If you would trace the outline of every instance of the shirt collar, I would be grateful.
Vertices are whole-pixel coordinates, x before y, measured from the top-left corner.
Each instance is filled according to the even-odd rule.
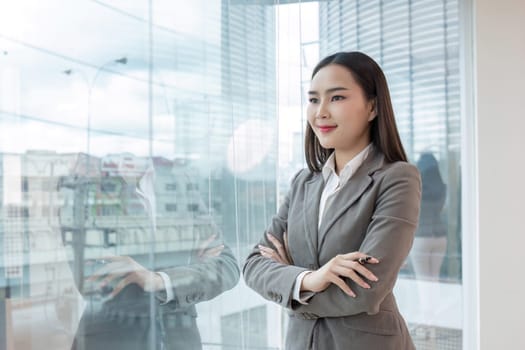
[[[369,154],[374,144],[370,143],[359,153],[346,164],[343,169],[340,173],[338,177],[340,181],[340,186],[344,185],[351,177],[357,170],[362,164]],[[325,183],[331,175],[337,176],[335,169],[335,152],[332,152],[322,168],[322,173]]]

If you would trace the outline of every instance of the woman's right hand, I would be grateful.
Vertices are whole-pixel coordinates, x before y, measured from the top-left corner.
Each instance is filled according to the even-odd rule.
[[[336,256],[329,261],[319,269],[310,273],[306,274],[302,281],[301,287],[301,291],[322,292],[332,283],[336,285],[347,294],[352,297],[356,297],[356,295],[342,278],[346,277],[352,280],[365,289],[369,289],[370,285],[362,279],[363,277],[371,281],[377,282],[378,278],[369,270],[365,266],[365,264],[376,264],[380,262],[377,259],[360,252],[351,252],[353,253],[341,254]]]

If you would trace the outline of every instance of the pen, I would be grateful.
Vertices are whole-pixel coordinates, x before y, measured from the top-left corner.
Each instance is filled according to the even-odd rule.
[[[371,256],[365,256],[367,257],[362,257],[358,259],[358,262],[361,264],[365,264],[369,262],[372,258]]]

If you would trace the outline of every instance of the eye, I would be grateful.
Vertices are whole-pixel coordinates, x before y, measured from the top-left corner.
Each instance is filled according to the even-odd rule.
[[[333,96],[331,100],[334,101],[339,101],[345,99],[345,97],[344,96],[336,95],[334,96]]]
[[[313,98],[309,98],[309,102],[313,104],[316,104],[318,101],[318,99],[316,98],[311,97]]]

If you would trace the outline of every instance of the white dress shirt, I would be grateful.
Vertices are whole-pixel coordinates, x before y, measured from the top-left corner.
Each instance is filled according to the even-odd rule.
[[[349,181],[362,164],[369,154],[374,144],[371,143],[347,163],[338,175],[335,169],[335,151],[331,154],[325,163],[322,169],[322,174],[325,184],[320,200],[319,209],[318,228],[321,225],[324,214],[330,207],[336,195]],[[301,292],[300,289],[304,276],[313,271],[305,271],[299,274],[294,285],[293,299],[303,304],[307,304],[307,301],[316,293],[306,292]]]
[[[151,222],[152,236],[156,237],[156,200],[154,184],[155,174],[154,168],[151,164],[139,181],[136,190],[136,192],[139,196],[144,207],[150,218]],[[164,289],[166,293],[166,299],[161,301],[162,306],[174,299],[173,285],[169,276],[164,272],[155,272],[162,278],[164,285]],[[158,297],[159,299],[163,298]]]

